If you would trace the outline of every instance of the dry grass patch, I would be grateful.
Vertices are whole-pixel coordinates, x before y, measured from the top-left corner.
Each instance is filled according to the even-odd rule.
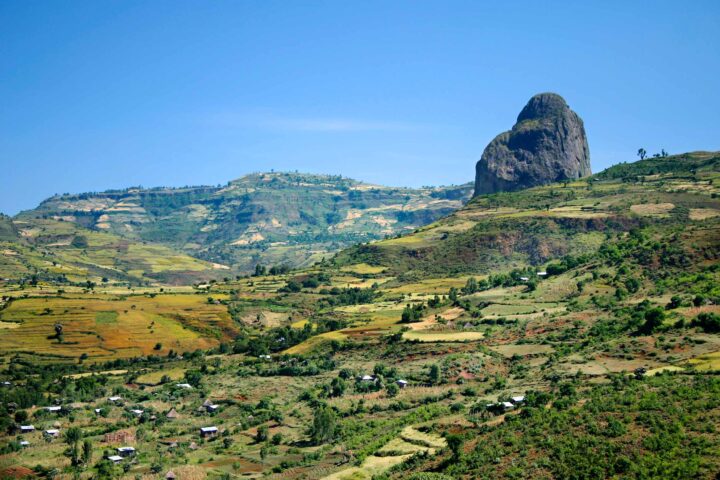
[[[689,214],[689,219],[699,221],[716,217],[720,216],[720,210],[711,208],[693,208],[695,209],[690,209]]]
[[[675,208],[675,205],[671,203],[659,203],[655,204],[638,204],[630,206],[630,210],[634,213],[638,215],[644,216],[667,217],[671,211]]]

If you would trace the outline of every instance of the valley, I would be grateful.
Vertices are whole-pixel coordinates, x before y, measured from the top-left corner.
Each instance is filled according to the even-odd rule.
[[[41,431],[79,429],[92,450],[94,470],[106,478],[222,478],[326,479],[615,478],[713,478],[718,471],[720,308],[720,154],[697,152],[618,165],[587,178],[476,197],[458,210],[410,232],[352,246],[318,262],[293,269],[268,268],[254,273],[179,284],[130,284],[112,279],[92,285],[57,282],[40,277],[35,284],[6,282],[0,285],[0,365],[3,437],[0,469],[9,476],[17,466],[48,477],[88,471],[73,465],[64,437],[50,438]],[[47,218],[39,222],[54,222],[76,234],[80,222]],[[132,445],[133,455],[109,461],[118,447]],[[7,230],[23,231],[23,214]],[[22,433],[19,426],[29,424],[37,431]],[[119,233],[87,230],[104,237]]]

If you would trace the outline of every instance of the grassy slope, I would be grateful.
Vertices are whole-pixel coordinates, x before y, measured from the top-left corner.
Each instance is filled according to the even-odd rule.
[[[396,274],[409,272],[419,276],[435,275],[441,273],[485,272],[529,265],[540,265],[552,258],[598,250],[608,232],[626,232],[633,228],[653,224],[669,226],[692,223],[688,220],[712,217],[720,212],[719,154],[700,152],[666,158],[619,165],[587,179],[570,183],[556,184],[510,193],[500,193],[476,198],[461,210],[410,235],[353,247],[339,254],[336,261],[340,264],[364,263],[386,267]],[[661,209],[647,208],[647,204],[661,204]]]

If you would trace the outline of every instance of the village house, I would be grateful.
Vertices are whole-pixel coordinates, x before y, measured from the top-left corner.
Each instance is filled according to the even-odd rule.
[[[133,409],[129,411],[135,415],[135,416],[140,417],[144,412],[143,410],[137,409]]]
[[[176,474],[172,471],[168,471],[165,476],[165,479],[168,480],[176,480]]]
[[[23,433],[30,433],[35,431],[35,427],[32,425],[24,425],[20,426],[20,432]]]
[[[547,276],[547,272],[545,271],[540,271],[542,272],[537,272],[537,276],[543,277]]]
[[[168,419],[176,419],[180,417],[179,413],[177,412],[175,408],[171,408],[171,410],[164,416]]]
[[[47,406],[49,407],[44,407],[44,410],[50,412],[59,412],[63,409],[62,408],[61,406]]]
[[[200,428],[200,436],[204,438],[211,437],[211,438],[217,436],[218,432],[218,428],[214,426],[210,426],[212,427],[204,427]]]
[[[124,458],[118,455],[111,455],[106,457],[107,459],[108,460],[115,464],[116,464],[120,463],[123,459]]]
[[[363,375],[360,379],[360,381],[365,382],[375,382],[375,377],[371,375]]]
[[[515,396],[511,397],[511,402],[516,406],[521,404],[525,402],[525,397],[521,395],[519,396]]]
[[[124,457],[129,457],[135,455],[136,451],[134,447],[128,446],[124,446],[126,447],[120,447],[116,449],[119,456]]]
[[[187,383],[180,383],[176,384],[177,389],[178,388],[185,389],[191,389],[193,388],[192,385],[191,385]]]
[[[123,400],[122,399],[120,396],[112,396],[108,398],[108,401],[112,403],[117,403]]]
[[[59,436],[60,432],[58,429],[49,429],[44,431],[44,435],[47,437],[52,438],[56,438]]]
[[[23,440],[24,441],[20,441],[19,443],[21,447],[25,448],[29,447],[30,443],[29,441]]]
[[[401,388],[405,388],[408,384],[408,382],[407,381],[403,379],[400,379],[396,381],[396,384]]]

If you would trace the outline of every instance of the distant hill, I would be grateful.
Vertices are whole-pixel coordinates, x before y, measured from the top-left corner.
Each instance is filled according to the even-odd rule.
[[[231,267],[234,273],[250,272],[259,263],[270,265],[307,266],[351,245],[408,232],[434,221],[461,207],[472,195],[472,185],[416,189],[387,187],[367,184],[339,176],[292,173],[259,173],[246,176],[220,187],[205,186],[178,188],[129,188],[124,190],[55,196],[44,201],[35,209],[21,213],[14,219],[20,228],[24,222],[32,226],[40,219],[62,221],[95,232],[104,232],[129,241],[146,242],[164,246],[205,261]]]
[[[127,282],[135,285],[147,283],[185,284],[217,278],[227,274],[227,269],[189,256],[166,246],[128,239],[109,233],[89,230],[73,222],[43,218],[27,220],[16,220],[12,223],[7,222],[12,228],[2,228],[3,223],[0,219],[0,279],[21,280],[30,281],[34,279],[61,283],[68,282],[82,283],[88,281],[99,283],[104,279],[116,282]],[[20,235],[11,237],[1,232],[14,230]]]
[[[680,232],[697,236],[699,246],[709,241],[710,248],[717,250],[720,237],[720,152],[695,152],[617,165],[591,177],[523,190],[478,196],[462,209],[409,235],[356,246],[340,253],[335,260],[339,264],[365,263],[386,268],[395,274],[422,277],[444,273],[489,273],[498,269],[510,269],[530,265],[540,265],[552,259],[597,251],[609,236],[626,233],[635,228],[655,225],[668,234]]]

